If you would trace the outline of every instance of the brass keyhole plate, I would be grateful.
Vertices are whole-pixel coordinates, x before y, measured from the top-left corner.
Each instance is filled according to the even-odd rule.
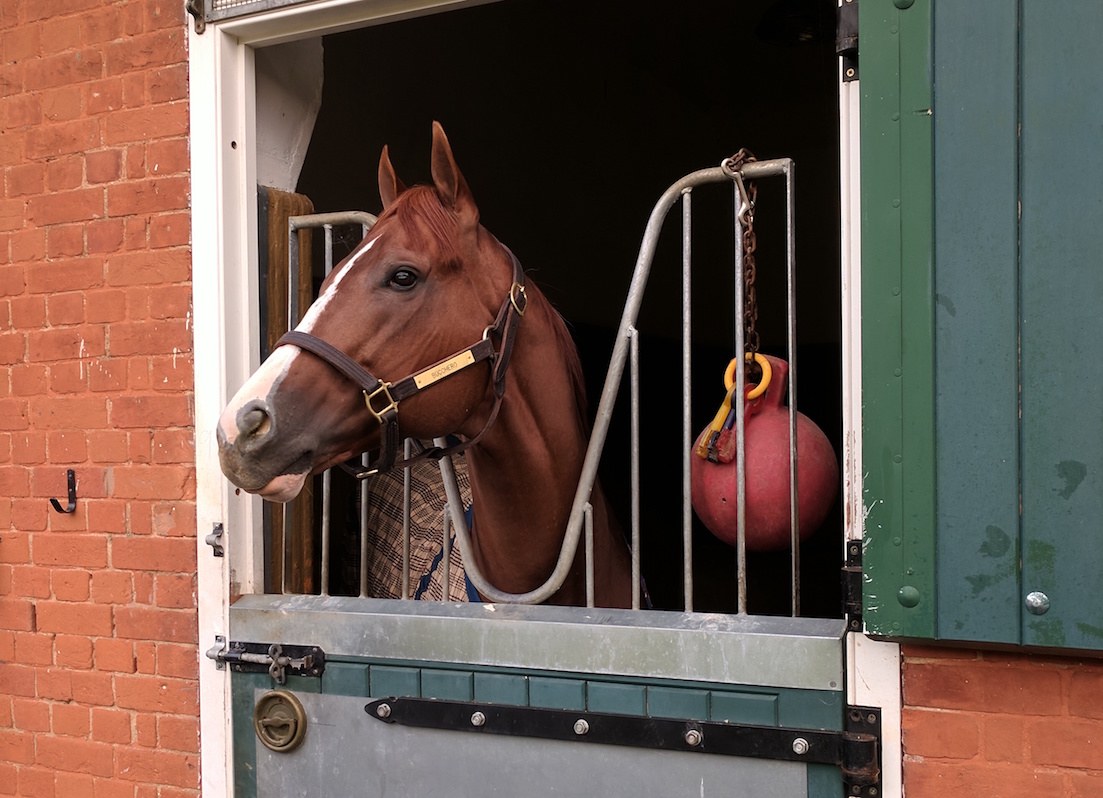
[[[299,746],[305,737],[307,726],[307,718],[302,704],[291,692],[280,690],[266,692],[258,701],[254,710],[254,728],[257,736],[261,743],[271,750],[280,753],[290,752]]]

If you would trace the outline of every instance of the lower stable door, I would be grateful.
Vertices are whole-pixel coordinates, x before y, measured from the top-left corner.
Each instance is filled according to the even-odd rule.
[[[219,657],[232,669],[235,786],[237,798],[322,794],[349,796],[440,796],[643,795],[831,797],[879,794],[879,713],[845,705],[843,621],[475,604],[463,605],[304,596],[245,596],[232,608],[232,637]]]

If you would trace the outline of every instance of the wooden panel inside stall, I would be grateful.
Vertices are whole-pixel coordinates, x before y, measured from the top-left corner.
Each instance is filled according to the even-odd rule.
[[[289,329],[288,320],[289,265],[288,258],[288,218],[313,213],[315,207],[307,196],[259,186],[259,227],[261,235],[260,255],[262,356],[267,357],[280,337]],[[310,593],[316,590],[313,482],[308,480],[302,492],[291,504],[292,527],[290,545],[290,567],[285,584],[281,581],[285,548],[284,527],[284,505],[265,503],[265,536],[266,592],[279,592],[282,584],[289,593]],[[313,299],[311,230],[301,230],[298,269],[298,306],[303,312]]]

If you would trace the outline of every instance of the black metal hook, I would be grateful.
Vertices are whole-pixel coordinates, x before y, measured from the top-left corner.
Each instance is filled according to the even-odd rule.
[[[51,498],[50,501],[53,507],[57,512],[66,514],[75,512],[76,506],[76,492],[75,473],[73,469],[67,469],[68,506],[63,508],[56,498]]]

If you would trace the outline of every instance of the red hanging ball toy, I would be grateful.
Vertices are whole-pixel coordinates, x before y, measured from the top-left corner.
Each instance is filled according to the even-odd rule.
[[[786,360],[755,354],[755,362],[762,366],[763,376],[758,386],[746,386],[745,414],[746,498],[746,549],[750,551],[775,551],[789,548],[791,539],[790,505],[789,414],[785,402],[789,366]],[[717,537],[734,547],[737,543],[737,468],[731,385],[735,359],[725,375],[729,394],[712,424],[698,437],[691,460],[691,495],[693,508],[706,527]],[[808,417],[797,412],[797,479],[800,540],[805,540],[822,525],[838,491],[839,470],[835,453],[825,434]]]

